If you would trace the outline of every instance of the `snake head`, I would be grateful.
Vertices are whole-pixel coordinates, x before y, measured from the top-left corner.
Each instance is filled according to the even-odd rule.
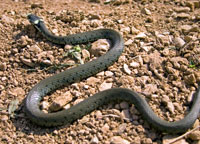
[[[28,14],[27,17],[30,23],[33,24],[39,31],[40,24],[39,26],[40,22],[43,22],[43,20],[39,17],[33,14]]]

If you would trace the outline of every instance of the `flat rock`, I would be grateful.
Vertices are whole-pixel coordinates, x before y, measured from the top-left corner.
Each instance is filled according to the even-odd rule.
[[[92,55],[93,54],[95,56],[100,56],[106,53],[109,49],[110,45],[106,39],[100,39],[92,43],[92,46],[90,50]]]
[[[112,137],[110,141],[111,141],[111,144],[129,144],[131,143],[127,140],[122,138],[123,137],[117,136],[113,136],[115,137]]]
[[[100,92],[101,91],[105,91],[104,90],[112,88],[113,83],[112,85],[112,83],[108,83],[104,81],[99,87]]]
[[[51,111],[57,111],[63,108],[66,104],[72,100],[72,96],[70,92],[67,92],[62,95],[57,97],[56,98],[51,104],[49,108]]]

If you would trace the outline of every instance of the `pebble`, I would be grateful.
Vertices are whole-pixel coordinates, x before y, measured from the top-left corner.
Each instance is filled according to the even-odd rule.
[[[51,64],[52,66],[52,62],[50,60],[46,59],[47,60],[43,60],[42,63],[43,63],[50,66]]]
[[[184,46],[185,42],[182,38],[178,37],[175,37],[174,39],[174,43],[176,47],[180,48]]]
[[[78,104],[79,103],[85,99],[80,98],[74,101],[74,105]]]
[[[96,111],[95,115],[97,119],[101,119],[102,118],[102,114],[101,111],[97,110],[99,111]]]
[[[167,35],[157,34],[159,35],[156,35],[159,40],[160,40],[163,45],[168,46],[170,43],[170,37]]]
[[[176,13],[176,18],[182,18],[183,19],[190,18],[190,15],[186,13],[178,13],[177,15]]]
[[[38,53],[42,52],[42,51],[39,46],[35,44],[35,45],[30,46],[29,49],[29,50],[33,52]]]
[[[125,129],[126,131],[127,125],[126,123],[122,123],[124,124],[120,124],[118,128],[117,133],[119,135],[123,133],[124,133]]]
[[[104,90],[112,88],[113,83],[112,85],[112,83],[108,83],[104,81],[99,87],[99,91],[104,91]]]
[[[142,10],[142,14],[143,13],[147,15],[151,15],[151,11],[146,8],[143,8]]]
[[[137,62],[134,62],[134,61],[130,63],[130,66],[134,68],[137,68],[141,65]]]
[[[192,28],[192,26],[190,25],[182,25],[180,28],[185,35],[186,33],[187,35],[188,31],[189,33]]]
[[[9,17],[5,15],[2,15],[1,17],[1,21],[7,24],[13,24],[14,23],[14,19]]]
[[[98,138],[96,136],[92,138],[90,142],[90,144],[98,144],[99,142]]]
[[[143,32],[141,32],[135,36],[135,39],[144,39],[148,36]]]
[[[110,141],[111,143],[112,144],[130,144],[130,142],[129,141],[124,139],[119,136],[116,136],[112,137]]]
[[[57,111],[63,108],[66,104],[72,100],[72,96],[70,92],[69,91],[60,96],[56,97],[56,98],[51,104],[49,108],[51,111]]]
[[[106,71],[105,74],[105,76],[110,77],[111,77],[115,74],[114,73],[110,71]]]
[[[1,121],[6,121],[10,118],[6,115],[1,115],[0,118]]]
[[[132,44],[134,42],[132,41],[134,40],[130,39],[128,40],[123,44],[127,46]]]
[[[106,132],[109,131],[110,128],[108,124],[105,124],[101,129],[102,132]]]
[[[3,63],[0,62],[0,69],[1,71],[5,71],[7,68],[7,66],[5,62]]]
[[[174,113],[175,108],[174,107],[173,103],[170,101],[171,102],[167,102],[167,106],[170,112],[173,113]]]
[[[86,81],[87,84],[91,86],[97,85],[95,84],[101,81],[100,80],[100,79],[93,77],[89,77]]]
[[[145,94],[149,96],[153,94],[158,90],[157,85],[153,84],[146,84],[143,91]]]
[[[48,110],[49,106],[49,103],[47,101],[43,101],[41,105],[43,111],[44,110]]]
[[[122,109],[128,109],[129,108],[129,104],[126,102],[124,101],[120,103],[121,110]]]
[[[129,110],[130,109],[124,109],[123,111],[122,109],[121,115],[123,119],[126,118],[126,119],[130,119],[131,121],[131,116]]]
[[[109,49],[110,45],[106,39],[100,39],[92,43],[91,50],[90,48],[91,54],[93,54],[95,56],[100,56],[106,53]]]
[[[8,93],[10,94],[17,97],[22,96],[26,95],[25,94],[24,88],[23,90],[21,87],[17,87],[13,89]]]
[[[131,28],[131,34],[138,34],[140,31],[133,26]]]
[[[82,56],[84,61],[90,58],[90,52],[88,50],[84,49],[80,52],[82,52]]]
[[[191,74],[186,76],[185,75],[184,79],[187,85],[188,84],[191,85],[189,84],[194,84],[196,82],[196,78],[194,74]]]
[[[21,57],[21,61],[26,65],[32,67],[36,66],[35,65],[30,59],[22,58]]]
[[[131,70],[129,68],[127,64],[124,64],[123,66],[124,72],[130,75],[131,74]]]
[[[178,7],[174,8],[174,12],[175,11],[179,13],[184,12],[189,12],[190,10],[190,8],[188,7]]]

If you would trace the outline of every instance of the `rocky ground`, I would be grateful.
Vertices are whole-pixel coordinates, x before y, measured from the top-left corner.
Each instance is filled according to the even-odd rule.
[[[102,40],[91,44],[72,47],[68,45],[63,47],[52,43],[45,39],[29,22],[26,17],[28,13],[33,13],[43,18],[48,28],[56,35],[67,35],[102,28],[107,28],[114,29],[121,33],[125,41],[125,50],[117,62],[106,70],[95,75],[87,79],[55,91],[52,95],[45,98],[41,105],[45,111],[52,110],[55,103],[62,105],[60,101],[67,101],[72,99],[74,100],[65,106],[67,108],[100,91],[114,87],[121,87],[128,88],[141,93],[158,116],[168,121],[174,121],[183,118],[189,110],[189,106],[192,100],[192,95],[196,92],[200,79],[199,62],[200,54],[200,33],[199,29],[200,11],[200,2],[197,0],[129,0],[53,0],[0,0],[0,94],[0,143],[88,143],[97,144],[101,143],[126,144],[150,144],[169,143],[182,134],[176,135],[166,134],[158,131],[150,126],[142,117],[135,107],[127,102],[113,103],[106,105],[76,121],[70,125],[60,127],[48,128],[44,128],[31,123],[24,112],[24,99],[33,86],[43,79],[54,74],[92,59],[96,57],[88,47],[99,48],[101,52],[107,48],[108,44]],[[200,136],[199,123],[200,117],[194,124],[195,131],[187,133],[175,142],[177,144],[200,144]]]

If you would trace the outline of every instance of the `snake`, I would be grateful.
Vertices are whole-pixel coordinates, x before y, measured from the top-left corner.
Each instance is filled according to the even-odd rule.
[[[147,101],[138,93],[130,89],[124,88],[113,88],[101,91],[89,97],[77,104],[67,109],[62,110],[55,112],[47,113],[43,112],[40,108],[40,103],[44,96],[57,89],[63,86],[71,84],[74,82],[83,80],[104,70],[115,63],[124,50],[124,41],[120,33],[114,30],[110,29],[99,29],[91,31],[81,33],[73,34],[66,36],[57,36],[47,29],[43,20],[43,19],[33,14],[28,14],[27,19],[28,18],[29,22],[50,41],[57,44],[61,44],[65,45],[68,44],[73,45],[85,43],[93,42],[99,39],[107,39],[110,43],[110,47],[108,51],[103,55],[94,60],[88,62],[79,66],[71,68],[42,80],[31,89],[28,93],[25,99],[25,112],[28,118],[34,123],[40,126],[45,127],[52,127],[65,125],[70,124],[97,109],[102,106],[110,103],[111,102],[127,101],[129,103],[134,105],[141,114],[145,121],[147,121],[154,128],[161,132],[172,133],[182,133],[186,131],[191,128],[198,117],[200,110],[200,91],[197,87],[197,92],[193,95],[193,99],[191,103],[190,109],[187,113],[184,118],[176,121],[168,121],[161,118],[153,111]]]

